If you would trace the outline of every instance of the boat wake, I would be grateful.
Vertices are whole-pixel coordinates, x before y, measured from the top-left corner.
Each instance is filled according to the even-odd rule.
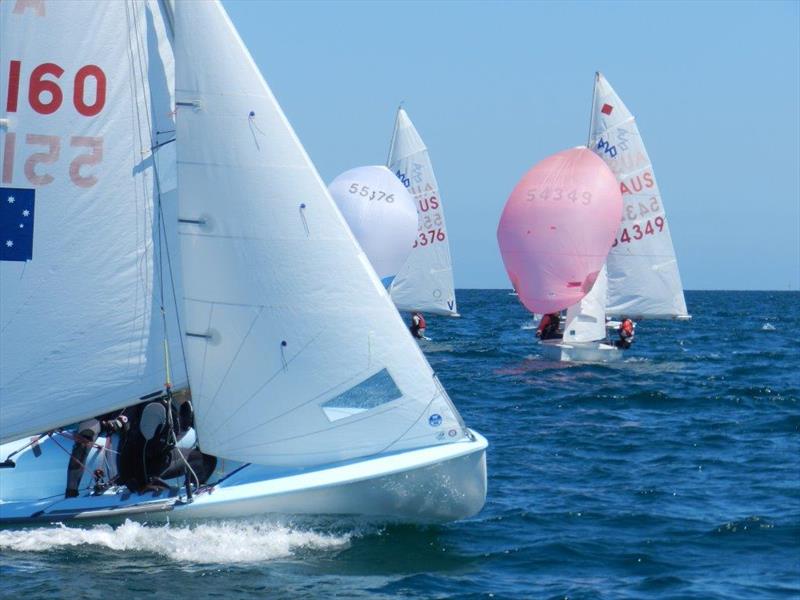
[[[290,557],[299,552],[340,550],[349,547],[353,533],[331,534],[299,529],[283,524],[264,522],[220,522],[184,525],[149,526],[128,520],[118,527],[103,524],[85,528],[57,524],[51,527],[13,530],[0,530],[0,551],[39,552],[89,546],[117,551],[151,552],[178,562],[216,564],[261,562]]]

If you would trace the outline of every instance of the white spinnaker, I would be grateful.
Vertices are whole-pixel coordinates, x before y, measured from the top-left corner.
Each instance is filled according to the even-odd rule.
[[[589,147],[603,159],[619,179],[623,198],[623,220],[607,261],[609,293],[607,311],[609,315],[637,318],[669,318],[685,316],[687,312],[679,271],[661,197],[650,160],[633,116],[604,77],[598,73],[596,77],[590,131]]]
[[[135,402],[138,397],[164,387],[163,328],[159,312],[156,229],[157,193],[154,176],[151,130],[172,130],[170,88],[173,75],[171,48],[163,15],[156,1],[139,2],[0,2],[0,115],[8,124],[0,127],[0,187],[35,189],[34,229],[32,259],[27,262],[0,262],[0,442],[66,425]],[[20,67],[15,107],[8,104],[13,61]],[[166,193],[174,182],[174,166],[159,158]],[[171,340],[173,363],[182,365],[179,338],[175,328]],[[56,84],[60,94],[41,91],[39,79]],[[180,365],[175,384],[186,381]],[[102,97],[100,80],[105,78],[105,101]]]
[[[359,247],[224,10],[218,2],[178,2],[175,9],[178,170],[188,361],[199,442],[205,452],[228,458],[271,465],[311,465],[455,441],[465,435],[456,412]]]
[[[417,234],[418,218],[414,200],[400,181],[384,166],[365,166],[348,170],[335,178],[328,187],[329,192],[384,286],[389,285],[407,260]]]
[[[605,315],[606,311],[607,281],[606,269],[604,266],[599,273],[589,293],[578,303],[568,308],[566,318],[563,337],[564,342],[570,342],[583,343],[599,341],[606,338]]]
[[[407,261],[392,283],[390,290],[391,298],[400,310],[418,310],[440,315],[457,316],[457,312],[449,241],[441,198],[427,148],[404,109],[400,108],[397,113],[393,138],[387,166],[403,182],[414,197],[419,217],[419,234]]]

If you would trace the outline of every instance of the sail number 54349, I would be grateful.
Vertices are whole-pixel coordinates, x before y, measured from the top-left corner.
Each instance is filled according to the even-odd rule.
[[[658,215],[653,221],[647,220],[643,227],[639,224],[634,224],[629,230],[627,227],[623,228],[619,238],[615,238],[613,243],[612,248],[621,243],[629,243],[640,240],[647,235],[652,235],[656,233],[656,227],[659,232],[663,231],[665,224],[664,218]]]

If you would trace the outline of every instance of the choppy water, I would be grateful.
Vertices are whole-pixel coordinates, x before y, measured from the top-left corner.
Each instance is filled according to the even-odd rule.
[[[539,358],[527,314],[507,291],[461,291],[461,320],[429,318],[428,356],[468,423],[490,439],[488,500],[484,511],[471,520],[440,527],[366,526],[339,521],[205,524],[193,527],[146,527],[131,522],[119,527],[59,527],[0,530],[0,596],[33,598],[72,597],[261,597],[558,598],[780,598],[800,597],[800,294],[794,292],[688,292],[687,299],[694,318],[691,323],[641,322],[628,360],[615,366],[586,366],[548,363]]]

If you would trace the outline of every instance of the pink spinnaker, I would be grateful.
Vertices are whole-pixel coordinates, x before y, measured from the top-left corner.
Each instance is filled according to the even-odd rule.
[[[590,291],[611,247],[622,217],[622,199],[618,182],[614,174],[596,154],[584,147],[559,152],[541,161],[525,174],[511,194],[502,213],[497,233],[501,253],[508,275],[524,306],[531,312],[550,313],[562,310],[578,302]]]

